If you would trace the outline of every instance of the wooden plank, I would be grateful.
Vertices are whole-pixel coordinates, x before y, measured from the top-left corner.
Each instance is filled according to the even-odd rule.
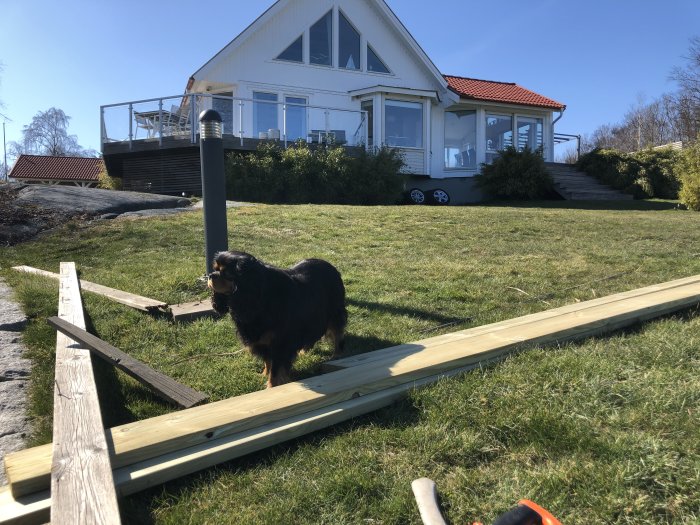
[[[114,470],[115,484],[120,496],[127,496],[215,465],[241,457],[370,412],[389,405],[406,395],[409,391],[448,377],[463,373],[483,365],[487,361],[433,376],[411,383],[406,383],[381,391],[243,432],[214,440]],[[9,487],[0,487],[0,525],[37,524],[47,521],[50,504],[50,491],[37,492],[15,499]]]
[[[219,315],[212,307],[210,298],[205,300],[200,300],[187,303],[183,303],[170,306],[171,313],[174,321],[181,322],[190,321],[205,317],[219,317]]]
[[[208,396],[176,381],[172,378],[157,371],[90,333],[68,322],[57,317],[47,318],[47,322],[58,330],[92,351],[101,358],[123,371],[153,391],[162,398],[181,407],[188,408],[201,404],[207,400]]]
[[[562,314],[607,304],[623,299],[635,297],[657,291],[665,290],[700,282],[700,275],[685,278],[603,297],[581,303],[577,303],[516,318],[441,335],[422,340],[324,362],[322,366],[324,373],[381,360],[388,356],[401,357],[421,351],[422,348],[478,336],[505,328],[527,324],[535,320],[555,317]]]
[[[144,311],[151,312],[159,310],[166,310],[167,304],[163,302],[122,291],[111,288],[84,280],[80,280],[80,285],[83,290],[98,294],[109,298],[119,303]],[[59,279],[59,275],[54,273],[28,266],[16,266],[12,269],[19,271],[43,276],[55,279]]]
[[[51,520],[54,524],[120,523],[119,512],[109,456],[92,367],[90,351],[81,347],[71,339],[57,332],[53,424],[53,449],[51,465],[51,491],[52,495]],[[82,328],[85,328],[79,285],[74,263],[60,264],[59,317]]]
[[[119,468],[260,426],[392,387],[478,363],[486,359],[495,359],[525,345],[563,341],[599,334],[700,303],[700,278],[689,284],[674,282],[639,290],[635,294],[625,293],[610,297],[606,303],[596,300],[564,308],[555,317],[549,311],[529,316],[530,322],[523,324],[516,318],[512,324],[498,323],[499,329],[466,339],[458,339],[431,346],[416,345],[423,351],[404,356],[387,356],[377,361],[273,388],[114,428],[108,432],[114,446],[113,464]],[[42,478],[48,470],[42,446],[8,455],[4,463],[15,496],[42,489]]]

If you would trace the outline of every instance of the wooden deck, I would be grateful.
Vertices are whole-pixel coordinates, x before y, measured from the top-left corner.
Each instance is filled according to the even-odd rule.
[[[190,137],[175,136],[171,137],[153,138],[103,143],[103,157],[109,176],[122,178],[124,190],[171,195],[201,195],[201,166],[199,141],[192,143]],[[256,151],[261,143],[276,143],[283,147],[285,142],[247,138],[241,139],[237,136],[225,134],[222,138],[224,153]],[[346,149],[351,156],[361,148],[346,145]],[[321,147],[317,144],[310,144],[311,149]]]

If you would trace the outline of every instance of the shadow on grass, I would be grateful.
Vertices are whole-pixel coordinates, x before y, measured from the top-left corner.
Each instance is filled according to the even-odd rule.
[[[116,367],[92,353],[92,359],[97,391],[104,427],[108,428],[132,422],[137,420],[137,416],[127,408],[127,400],[123,392],[123,386],[118,376]],[[150,403],[166,403],[141,385],[129,385],[130,390],[133,396],[137,396]],[[87,331],[100,338],[100,336],[86,311],[84,314]]]
[[[381,312],[433,321],[440,324],[440,328],[444,325],[453,325],[462,324],[471,321],[472,317],[458,317],[445,315],[432,311],[427,311],[410,308],[355,299],[347,299],[347,304],[373,312]]]
[[[571,209],[594,210],[619,211],[658,211],[679,210],[684,211],[685,209],[678,201],[666,200],[604,200],[578,201],[556,200],[517,201],[487,201],[475,204],[472,206],[493,207],[527,208],[548,209]]]

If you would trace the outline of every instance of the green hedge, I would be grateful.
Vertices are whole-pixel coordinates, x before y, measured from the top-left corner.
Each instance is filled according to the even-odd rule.
[[[680,181],[676,173],[676,165],[678,158],[678,153],[670,149],[652,150],[646,150],[634,153],[624,153],[614,150],[597,149],[582,156],[577,164],[578,168],[609,186],[632,195],[637,199],[652,198],[677,199],[680,186]]]
[[[286,149],[274,143],[263,143],[255,153],[229,153],[226,162],[227,197],[231,199],[267,203],[314,203],[371,205],[380,204],[394,204],[401,199],[404,186],[404,176],[399,173],[404,164],[401,155],[388,147],[372,152],[358,149],[356,155],[350,156],[342,146],[320,147],[312,150],[303,140]]]
[[[553,181],[546,169],[541,152],[528,150],[518,151],[512,146],[506,149],[490,164],[482,164],[481,173],[476,176],[476,183],[483,192],[491,197],[510,199],[535,199],[549,197],[553,190]]]
[[[679,194],[679,198],[682,203],[691,210],[700,211],[700,136],[697,141],[687,149],[683,150],[679,156],[677,164],[679,176],[681,180],[681,188]]]

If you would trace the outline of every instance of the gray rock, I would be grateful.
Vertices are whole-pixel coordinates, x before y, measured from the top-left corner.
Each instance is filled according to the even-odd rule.
[[[144,193],[69,186],[50,186],[37,184],[23,186],[18,193],[17,200],[19,202],[60,211],[70,214],[82,214],[99,215],[109,213],[115,213],[119,214],[131,211],[146,209],[179,208],[188,206],[192,203],[187,199],[175,196],[168,196]]]
[[[27,320],[24,314],[16,303],[11,299],[13,291],[0,279],[0,461],[8,453],[25,447],[25,439],[31,432],[31,423],[27,416],[27,398],[28,380],[31,368],[31,362],[23,357],[24,347],[21,343],[21,333]],[[0,485],[6,484],[4,469],[0,469]]]

